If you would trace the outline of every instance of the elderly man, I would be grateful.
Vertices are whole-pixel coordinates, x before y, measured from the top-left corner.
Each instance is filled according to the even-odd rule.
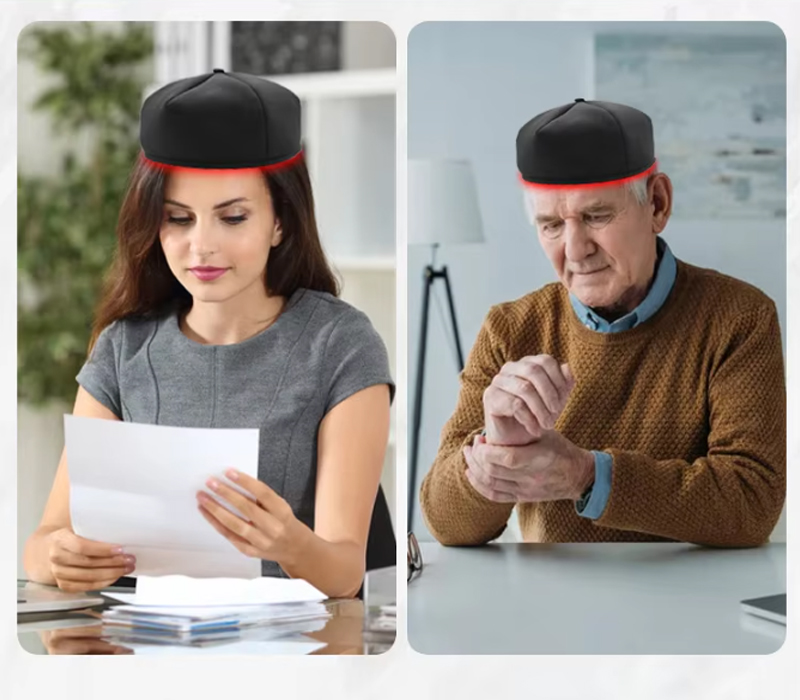
[[[438,455],[421,487],[421,505],[430,532],[444,544],[481,544],[500,536],[515,505],[524,540],[540,542],[620,541],[681,541],[714,546],[754,546],[766,542],[780,515],[785,496],[786,428],[785,378],[778,319],[774,302],[750,284],[676,259],[661,237],[671,214],[672,186],[668,176],[657,171],[650,117],[627,105],[579,100],[540,114],[521,128],[517,140],[517,161],[528,207],[541,245],[561,281],[490,309],[462,375],[457,408],[443,430]]]

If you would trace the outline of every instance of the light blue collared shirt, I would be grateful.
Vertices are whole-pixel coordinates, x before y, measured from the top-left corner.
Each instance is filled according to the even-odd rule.
[[[677,263],[669,247],[662,238],[657,237],[657,248],[660,258],[653,283],[645,299],[633,311],[610,323],[570,294],[570,301],[580,321],[589,329],[603,333],[613,333],[631,329],[643,323],[655,314],[662,306],[671,292],[677,273]],[[579,515],[591,519],[598,519],[605,509],[610,495],[612,479],[612,456],[605,452],[593,451],[595,462],[595,480],[586,497],[575,503]]]

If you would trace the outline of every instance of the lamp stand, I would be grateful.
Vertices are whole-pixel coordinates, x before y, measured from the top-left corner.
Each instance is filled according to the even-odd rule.
[[[417,361],[417,369],[414,410],[412,424],[412,439],[407,520],[407,527],[410,533],[412,529],[412,520],[415,500],[419,445],[421,426],[423,391],[430,299],[431,288],[437,279],[443,279],[445,286],[452,329],[456,347],[457,359],[459,372],[463,371],[464,361],[460,341],[451,286],[446,265],[436,270],[435,263],[435,257],[437,245],[433,245],[431,264],[425,267],[423,273],[423,296],[420,332]]]

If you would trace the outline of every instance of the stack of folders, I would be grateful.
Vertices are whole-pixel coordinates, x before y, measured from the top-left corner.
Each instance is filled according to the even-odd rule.
[[[135,594],[106,594],[122,603],[103,612],[104,637],[118,641],[133,641],[175,644],[203,644],[247,637],[262,639],[314,631],[323,628],[329,614],[323,602],[326,596],[306,582],[298,579],[196,579],[180,576],[139,577]]]
[[[128,637],[173,643],[180,642],[203,642],[236,638],[241,638],[243,632],[251,628],[270,625],[269,636],[275,636],[307,632],[319,629],[319,625],[299,624],[328,618],[329,614],[322,603],[300,603],[297,604],[236,607],[214,607],[210,609],[189,607],[182,608],[168,607],[162,608],[131,605],[118,606],[104,612],[101,619],[105,625],[104,636],[119,638]]]

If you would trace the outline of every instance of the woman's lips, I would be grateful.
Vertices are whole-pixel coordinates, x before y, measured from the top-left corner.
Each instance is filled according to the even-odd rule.
[[[200,267],[189,268],[190,270],[196,277],[202,281],[212,281],[217,279],[226,273],[228,269],[226,268]]]

